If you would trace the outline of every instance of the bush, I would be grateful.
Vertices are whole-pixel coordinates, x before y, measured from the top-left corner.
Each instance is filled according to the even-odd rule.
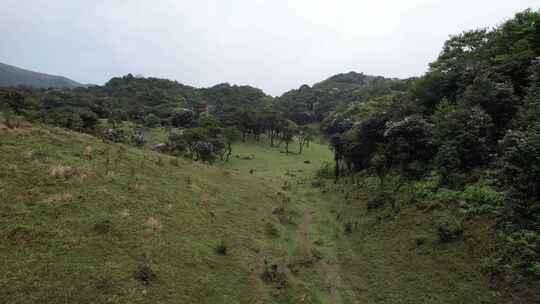
[[[367,203],[367,209],[370,210],[383,208],[385,205],[386,201],[383,195],[378,195],[374,197],[369,199]]]
[[[113,226],[113,224],[111,220],[107,219],[103,219],[95,223],[94,228],[95,231],[100,234],[104,234],[109,232],[112,230]]]
[[[465,208],[468,213],[480,214],[495,210],[504,206],[506,198],[506,194],[502,192],[496,190],[484,181],[473,184],[467,185],[464,190],[462,196],[465,204]]]
[[[140,282],[144,285],[148,285],[157,278],[157,276],[148,263],[145,263],[138,266],[137,270],[135,270],[133,274],[134,278]]]
[[[439,239],[441,243],[446,243],[454,241],[458,239],[462,236],[464,231],[462,222],[460,220],[453,218],[444,218],[439,220],[437,225],[438,227],[438,231]]]
[[[265,224],[265,229],[268,235],[272,237],[277,238],[280,236],[280,232],[274,224],[270,222],[269,222]]]
[[[216,247],[215,249],[216,253],[217,253],[221,255],[227,255],[228,251],[228,248],[226,242],[222,240]]]
[[[330,179],[334,177],[334,172],[331,164],[330,163],[325,161],[325,162],[322,163],[321,167],[317,170],[316,175],[317,178],[324,179]]]
[[[161,122],[160,118],[155,115],[151,113],[147,115],[146,115],[144,119],[144,125],[149,128],[153,128],[157,127],[160,123]]]
[[[179,163],[178,158],[174,157],[173,157],[171,158],[170,159],[170,164],[175,167],[178,167],[179,165]]]

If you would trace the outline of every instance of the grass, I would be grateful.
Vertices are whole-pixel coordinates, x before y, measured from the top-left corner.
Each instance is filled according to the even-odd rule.
[[[348,185],[325,182],[321,189],[311,187],[312,176],[324,161],[331,161],[332,155],[326,144],[311,144],[302,155],[280,153],[279,148],[271,148],[262,142],[236,143],[230,163],[218,162],[212,166],[151,152],[148,147],[167,138],[163,129],[151,129],[149,144],[142,150],[119,144],[106,144],[90,136],[42,126],[33,126],[15,130],[0,129],[0,261],[0,298],[7,303],[388,303],[495,303],[499,301],[486,278],[478,269],[478,254],[470,250],[474,235],[465,233],[464,240],[445,244],[437,243],[436,216],[405,206],[396,218],[385,210],[366,212],[367,195]],[[261,280],[266,261],[285,274],[286,289],[278,289],[275,283]],[[92,145],[92,159],[87,161],[84,152],[86,145]],[[345,233],[346,224],[350,222],[351,232]]]

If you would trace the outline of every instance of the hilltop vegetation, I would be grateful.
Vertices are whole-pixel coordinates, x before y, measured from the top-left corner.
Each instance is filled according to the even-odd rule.
[[[82,86],[81,84],[65,77],[52,75],[30,71],[6,64],[0,63],[0,87],[12,87],[21,86],[39,88],[73,88]]]
[[[345,107],[354,102],[362,102],[370,99],[376,97],[404,91],[411,80],[390,79],[379,76],[371,76],[360,73],[352,72],[335,75],[327,79],[312,86],[304,85],[298,89],[287,92],[276,99],[276,107],[289,115],[291,119],[300,124],[320,122],[338,107]]]

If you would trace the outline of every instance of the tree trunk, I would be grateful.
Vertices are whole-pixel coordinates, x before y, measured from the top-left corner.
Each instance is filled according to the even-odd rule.
[[[226,158],[226,162],[228,162],[230,157],[232,153],[232,148],[230,144],[229,145],[227,149]]]

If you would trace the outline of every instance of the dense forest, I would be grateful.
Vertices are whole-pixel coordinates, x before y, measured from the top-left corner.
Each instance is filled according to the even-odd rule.
[[[490,263],[493,273],[502,274],[515,283],[523,282],[521,275],[538,277],[540,273],[540,172],[538,168],[540,145],[540,12],[524,11],[496,28],[467,31],[451,37],[444,45],[441,53],[425,75],[411,82],[406,91],[380,96],[364,102],[354,102],[325,118],[322,128],[331,141],[335,156],[335,179],[349,175],[366,174],[378,177],[379,195],[373,198],[371,206],[376,209],[386,204],[399,211],[398,195],[401,187],[410,187],[408,200],[423,202],[427,209],[439,208],[455,210],[459,215],[440,227],[441,234],[449,241],[462,234],[461,220],[482,215],[492,218],[496,224],[503,250]]]
[[[441,240],[448,243],[461,238],[464,220],[488,219],[497,232],[495,239],[498,249],[486,262],[486,268],[494,278],[500,278],[512,285],[535,284],[540,276],[540,11],[526,10],[497,27],[467,31],[450,37],[424,76],[407,79],[391,79],[352,72],[333,76],[312,86],[305,85],[274,98],[253,87],[222,84],[207,88],[196,88],[165,79],[135,77],[131,74],[111,79],[105,85],[66,89],[0,88],[0,104],[8,127],[16,127],[21,119],[93,134],[111,141],[141,145],[145,143],[145,129],[159,126],[168,129],[168,142],[164,143],[162,152],[210,162],[219,157],[227,161],[231,155],[231,144],[238,140],[267,141],[270,146],[285,144],[285,153],[289,153],[289,142],[297,141],[301,149],[319,134],[328,140],[334,155],[334,164],[320,169],[319,177],[352,183],[373,182],[373,194],[368,204],[369,209],[387,208],[397,215],[403,204],[418,204],[424,210],[446,210],[453,216],[438,224]],[[126,131],[118,126],[121,121],[130,121],[133,127]]]

